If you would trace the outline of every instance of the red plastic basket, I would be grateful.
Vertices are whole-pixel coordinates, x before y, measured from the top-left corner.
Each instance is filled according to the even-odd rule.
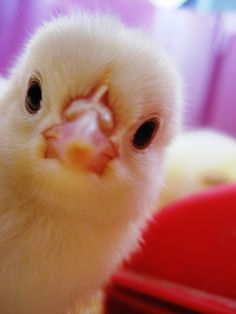
[[[157,213],[144,234],[144,244],[141,249],[123,269],[114,276],[112,283],[107,289],[107,295],[105,303],[105,314],[112,314],[135,314],[159,313],[163,314],[170,313],[188,313],[227,314],[236,313],[236,184],[215,188],[199,194],[189,197],[170,206]]]

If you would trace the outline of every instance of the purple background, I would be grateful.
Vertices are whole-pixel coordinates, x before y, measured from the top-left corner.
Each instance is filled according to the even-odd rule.
[[[0,15],[0,72],[6,74],[8,68],[13,63],[16,56],[25,41],[41,21],[45,20],[58,13],[66,13],[78,9],[86,9],[92,11],[111,12],[119,16],[126,24],[143,28],[162,44],[168,53],[174,58],[182,73],[185,81],[186,106],[185,123],[186,127],[210,126],[236,136],[236,17],[236,13],[207,13],[185,9],[170,11],[159,10],[146,0],[48,0],[37,0],[33,1],[27,0],[1,0]]]

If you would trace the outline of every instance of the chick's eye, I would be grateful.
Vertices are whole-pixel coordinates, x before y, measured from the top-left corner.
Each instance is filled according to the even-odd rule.
[[[132,138],[132,143],[135,148],[140,150],[143,149],[150,145],[154,137],[159,126],[159,121],[155,119],[151,119],[146,121],[137,129],[137,130],[134,135],[133,140]]]
[[[26,97],[25,105],[28,112],[32,114],[35,114],[41,107],[42,94],[41,87],[39,82],[35,80],[33,80],[29,85]]]

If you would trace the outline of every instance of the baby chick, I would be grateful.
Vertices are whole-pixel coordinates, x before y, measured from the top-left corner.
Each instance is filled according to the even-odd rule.
[[[168,156],[166,164],[166,185],[161,192],[160,199],[160,205],[163,206],[185,196],[208,188],[217,185],[236,181],[236,140],[227,135],[210,129],[198,129],[200,130],[188,131],[181,133],[170,146],[168,150]]]
[[[138,246],[141,230],[144,226],[156,201],[162,181],[162,171],[166,147],[178,129],[181,112],[181,90],[178,76],[171,62],[146,38],[139,31],[125,28],[113,17],[82,15],[61,17],[43,25],[27,44],[15,67],[11,71],[6,84],[0,95],[0,283],[0,314],[65,314],[74,307],[76,303],[85,301],[104,285],[117,267]]]

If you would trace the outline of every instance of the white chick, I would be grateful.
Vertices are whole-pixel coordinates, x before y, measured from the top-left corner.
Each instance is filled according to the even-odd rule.
[[[182,132],[169,147],[168,152],[168,156],[166,164],[166,179],[165,188],[162,189],[160,197],[160,206],[163,206],[173,202],[178,199],[216,185],[232,182],[236,181],[236,140],[227,135],[210,129],[200,129],[198,130]]]
[[[181,109],[181,89],[176,71],[166,57],[138,31],[125,28],[114,17],[81,15],[77,16],[61,17],[43,26],[30,41],[9,76],[6,88],[0,96],[0,234],[0,314],[64,314],[78,302],[83,302],[104,285],[117,267],[138,245],[141,231],[149,216],[150,209],[154,206],[161,185],[163,164],[166,147],[178,128]]]

